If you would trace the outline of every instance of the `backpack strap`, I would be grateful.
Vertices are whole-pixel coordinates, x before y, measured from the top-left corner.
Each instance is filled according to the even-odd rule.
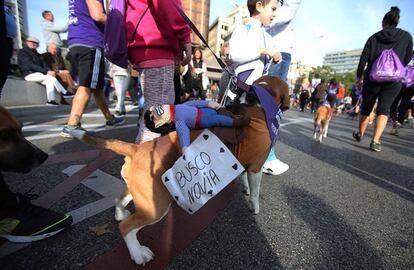
[[[135,28],[131,37],[130,42],[131,43],[132,43],[135,37],[137,30],[138,27],[143,18],[147,11],[148,11],[149,7],[147,5],[147,7],[141,15]]]

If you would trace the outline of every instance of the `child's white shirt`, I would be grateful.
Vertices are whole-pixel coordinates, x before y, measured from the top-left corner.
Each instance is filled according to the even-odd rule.
[[[250,18],[246,24],[240,25],[236,27],[229,42],[230,50],[230,56],[233,61],[241,64],[255,60],[261,58],[260,51],[261,48],[272,48],[272,42],[271,37],[266,31],[262,24],[258,19]]]

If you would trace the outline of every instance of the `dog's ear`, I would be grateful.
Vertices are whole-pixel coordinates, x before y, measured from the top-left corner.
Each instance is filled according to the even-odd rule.
[[[262,77],[253,82],[253,84],[257,84],[262,86],[269,91],[269,92],[274,98],[276,102],[280,104],[280,107],[282,111],[284,111],[290,108],[290,100],[288,86],[285,82],[278,77],[276,76],[269,76],[265,75],[267,76],[262,76]]]

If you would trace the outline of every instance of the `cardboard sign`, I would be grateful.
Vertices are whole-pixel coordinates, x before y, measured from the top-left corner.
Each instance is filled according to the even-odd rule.
[[[181,156],[175,163],[173,167],[166,171],[162,176],[162,181],[176,202],[188,213],[193,214],[229,184],[233,180],[242,173],[245,169],[233,155],[229,149],[210,131],[205,129],[187,149],[185,155]]]

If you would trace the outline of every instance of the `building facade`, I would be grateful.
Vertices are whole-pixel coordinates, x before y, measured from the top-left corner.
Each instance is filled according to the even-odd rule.
[[[5,0],[5,5],[9,6],[15,16],[17,24],[17,37],[14,42],[14,48],[17,49],[21,49],[23,44],[24,39],[25,39],[28,32],[27,13],[26,4],[26,0]]]
[[[224,58],[226,58],[226,54],[228,57],[228,52],[225,51],[227,42],[230,38],[233,31],[236,26],[246,23],[249,17],[249,12],[246,4],[243,4],[234,8],[227,16],[219,17],[213,22],[209,29],[208,38],[208,43],[217,56]],[[205,58],[212,59],[213,57],[210,51],[205,51]]]
[[[353,50],[332,52],[325,54],[323,61],[323,65],[328,66],[335,70],[336,72],[341,74],[349,72],[355,71],[357,68],[362,51],[362,49],[355,49]]]
[[[210,14],[210,0],[182,0],[183,7],[186,14],[191,20],[206,40],[207,36],[209,27],[208,26]],[[194,45],[201,45],[201,41],[194,32],[192,35],[192,41]]]

